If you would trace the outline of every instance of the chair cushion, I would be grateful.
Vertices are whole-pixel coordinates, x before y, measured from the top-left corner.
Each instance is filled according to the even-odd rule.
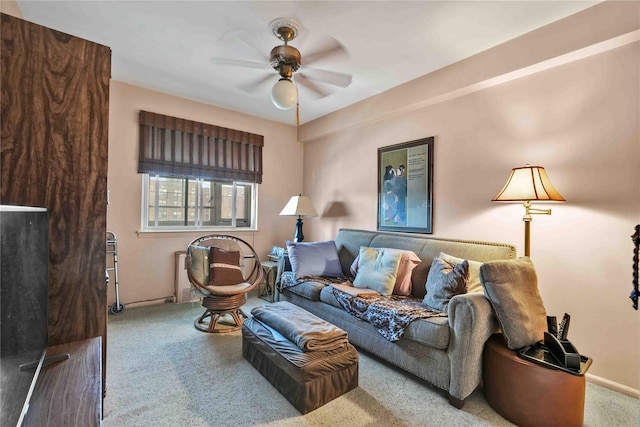
[[[401,258],[397,273],[396,281],[394,285],[393,294],[405,296],[411,295],[412,289],[412,271],[421,261],[419,257],[412,251],[392,248],[377,248],[389,251],[396,251],[401,253]],[[350,268],[350,271],[353,276],[357,276],[359,259],[359,254],[355,259]]]
[[[334,241],[312,242],[295,242],[287,241],[286,243],[291,267],[296,279],[308,276],[341,277],[343,274],[336,247]]]
[[[359,253],[358,273],[355,278],[353,283],[356,288],[366,288],[375,290],[384,296],[388,296],[392,294],[396,281],[398,269],[402,255],[400,252],[366,247],[362,246]]]
[[[456,295],[466,293],[469,270],[469,262],[466,260],[458,264],[451,263],[437,256],[433,261],[427,277],[426,287],[427,293],[423,300],[424,304],[433,309],[447,312],[449,300]]]
[[[493,307],[509,349],[515,350],[535,343],[544,339],[544,332],[547,328],[546,321],[546,311],[537,287],[537,275],[532,262],[527,256],[514,260],[505,260],[485,262],[480,268],[480,278],[484,287],[485,295]]]
[[[191,274],[197,281],[204,285],[209,284],[210,268],[210,264],[209,260],[210,254],[210,247],[204,246],[190,245],[188,249],[191,261]]]
[[[244,278],[240,266],[240,251],[227,251],[214,246],[212,246],[211,249],[210,280],[209,284],[214,286],[231,285],[235,285],[243,282]]]

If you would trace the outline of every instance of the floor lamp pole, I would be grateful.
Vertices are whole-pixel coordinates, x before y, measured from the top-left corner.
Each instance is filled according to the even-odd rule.
[[[530,255],[530,231],[531,217],[527,218],[523,218],[523,219],[525,227],[524,230],[524,256],[529,257]]]

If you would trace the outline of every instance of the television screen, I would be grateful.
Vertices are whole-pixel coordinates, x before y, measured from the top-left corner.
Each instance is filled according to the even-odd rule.
[[[48,214],[45,208],[40,208],[0,205],[0,382],[0,426],[15,426],[21,424],[45,354],[48,341],[48,232],[49,228]]]

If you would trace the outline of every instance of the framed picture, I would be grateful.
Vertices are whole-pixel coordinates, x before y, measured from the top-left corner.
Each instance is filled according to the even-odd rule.
[[[433,228],[433,156],[434,136],[422,139],[380,148],[378,150],[378,213],[377,226],[378,230],[411,232],[432,234]]]

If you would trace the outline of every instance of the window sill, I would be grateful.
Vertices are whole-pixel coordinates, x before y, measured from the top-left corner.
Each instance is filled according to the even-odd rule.
[[[201,236],[209,234],[227,234],[250,233],[254,233],[258,231],[256,228],[216,228],[214,229],[185,229],[181,230],[177,229],[169,230],[137,230],[136,233],[139,238],[168,237],[196,236]]]

